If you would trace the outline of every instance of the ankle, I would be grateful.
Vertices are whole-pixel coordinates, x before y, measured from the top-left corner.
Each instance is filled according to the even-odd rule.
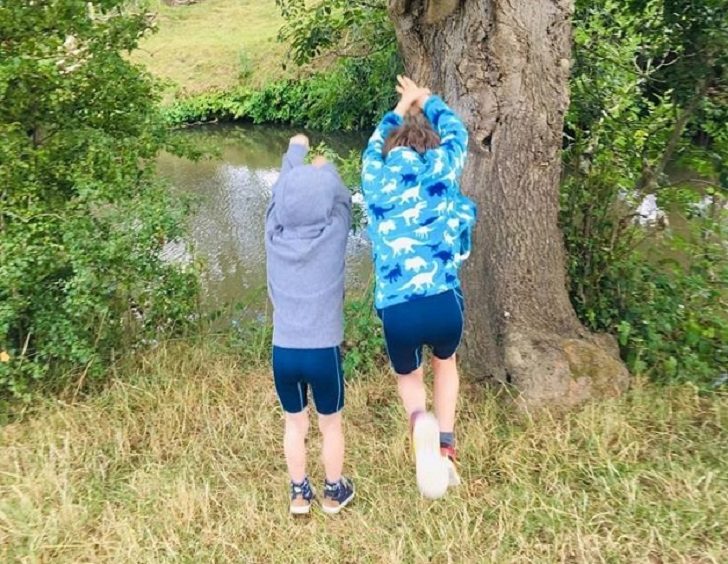
[[[334,480],[330,480],[329,478],[325,478],[325,485],[333,487],[341,483],[342,475],[338,475],[340,476],[338,478]]]
[[[439,438],[441,447],[455,447],[455,439],[454,432],[450,431],[451,432],[444,432],[440,431]]]
[[[307,475],[304,475],[302,479],[298,480],[292,479],[294,478],[290,478],[290,484],[293,486],[299,486],[299,487],[309,482],[309,479]]]

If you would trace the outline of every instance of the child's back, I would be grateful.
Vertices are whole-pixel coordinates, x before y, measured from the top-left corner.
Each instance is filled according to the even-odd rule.
[[[266,218],[266,242],[268,286],[274,309],[274,345],[292,348],[317,348],[338,346],[343,338],[343,304],[345,269],[345,254],[350,221],[351,198],[334,167],[328,163],[322,166],[302,165],[307,147],[293,143],[284,159],[284,163],[280,176],[273,189],[273,194]]]

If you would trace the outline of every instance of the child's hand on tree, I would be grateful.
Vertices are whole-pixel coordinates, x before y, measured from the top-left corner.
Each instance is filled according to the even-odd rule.
[[[397,75],[398,84],[395,90],[400,94],[401,98],[394,111],[403,117],[413,106],[422,109],[427,99],[431,93],[429,89],[420,87],[413,81],[410,78]]]

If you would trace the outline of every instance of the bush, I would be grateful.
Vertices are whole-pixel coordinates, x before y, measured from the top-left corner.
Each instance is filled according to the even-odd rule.
[[[121,0],[106,0],[97,4],[58,2],[39,5],[18,1],[0,4],[0,176],[0,396],[24,396],[37,385],[55,389],[65,384],[71,374],[81,373],[79,383],[103,374],[103,368],[122,354],[162,335],[180,331],[188,324],[197,302],[197,278],[194,271],[163,262],[159,255],[164,243],[181,236],[186,207],[175,199],[155,179],[153,162],[161,147],[169,147],[167,130],[157,110],[157,94],[150,78],[121,55],[135,48],[139,39],[152,25],[146,14],[128,12]]]
[[[351,59],[341,61],[329,72],[317,73],[300,80],[289,79],[272,82],[258,91],[243,87],[227,92],[208,93],[176,101],[164,111],[169,123],[176,125],[217,120],[247,120],[257,123],[279,123],[300,126],[321,131],[354,130],[373,126],[383,113],[393,107],[396,95],[392,86],[400,65],[398,57],[390,52],[384,52],[367,61]]]
[[[681,74],[671,76],[673,89],[664,90],[664,60],[671,60],[677,69],[684,53],[688,66],[694,54],[676,43],[680,30],[670,23],[670,14],[661,2],[643,2],[639,14],[631,13],[629,5],[606,1],[578,3],[575,37],[575,63],[572,81],[572,102],[567,119],[568,144],[564,156],[565,167],[560,218],[566,242],[571,299],[580,318],[589,328],[618,334],[622,355],[633,373],[645,373],[660,381],[690,380],[704,386],[717,382],[728,364],[728,324],[725,289],[728,285],[728,253],[725,245],[726,217],[724,206],[728,192],[725,164],[728,153],[728,131],[709,110],[716,104],[713,69],[702,69],[703,87],[680,83]],[[636,207],[647,196],[653,197],[675,225],[641,226]],[[670,162],[701,175],[699,182],[677,182],[666,173]],[[710,134],[710,149],[694,147],[691,127]]]
[[[374,293],[371,284],[363,293],[345,303],[345,338],[343,348],[345,354],[344,367],[347,377],[357,376],[374,373],[389,364],[386,354],[382,325],[374,310],[373,299]]]

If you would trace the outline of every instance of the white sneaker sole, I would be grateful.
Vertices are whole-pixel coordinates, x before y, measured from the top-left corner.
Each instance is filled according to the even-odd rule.
[[[321,508],[323,512],[329,515],[333,515],[337,514],[352,501],[355,495],[355,491],[352,491],[351,495],[339,505],[335,507],[328,507],[322,503]]]
[[[310,513],[311,509],[311,504],[303,506],[295,506],[291,505],[289,508],[290,514],[295,515],[306,515]]]
[[[446,493],[449,482],[449,471],[444,458],[440,455],[439,432],[439,425],[435,417],[430,413],[423,413],[416,418],[413,433],[413,439],[415,451],[416,473],[417,484],[422,496],[432,499],[440,498]]]

